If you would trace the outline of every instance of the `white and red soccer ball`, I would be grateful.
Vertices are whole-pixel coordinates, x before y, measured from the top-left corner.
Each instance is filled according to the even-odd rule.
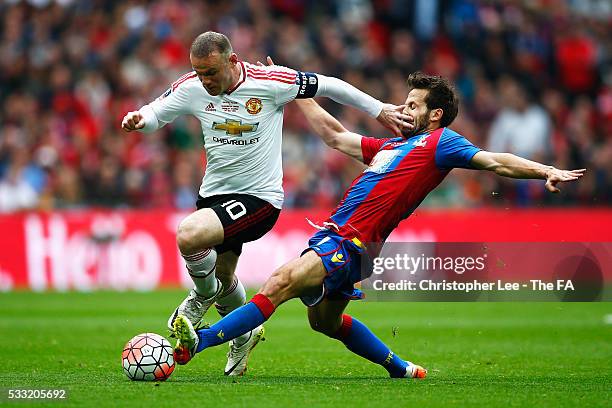
[[[132,338],[125,346],[122,353],[122,363],[123,371],[129,379],[136,381],[165,381],[172,373],[175,367],[173,355],[173,349],[169,342],[163,337],[154,333],[143,333]]]

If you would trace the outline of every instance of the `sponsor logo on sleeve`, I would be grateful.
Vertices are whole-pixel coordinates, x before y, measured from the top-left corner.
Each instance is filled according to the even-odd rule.
[[[161,100],[169,96],[172,91],[171,87],[170,89],[169,87],[164,93],[157,98],[157,100]]]

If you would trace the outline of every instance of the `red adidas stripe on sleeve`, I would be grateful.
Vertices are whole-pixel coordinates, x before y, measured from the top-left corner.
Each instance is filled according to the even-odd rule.
[[[249,66],[247,71],[247,75],[253,79],[262,80],[270,80],[284,83],[291,84],[295,83],[296,73],[289,72],[285,71],[273,70],[269,71],[267,70],[259,69]]]
[[[176,81],[171,85],[172,91],[176,90],[181,84],[188,80],[192,78],[194,78],[198,75],[194,72],[190,72],[182,76]]]

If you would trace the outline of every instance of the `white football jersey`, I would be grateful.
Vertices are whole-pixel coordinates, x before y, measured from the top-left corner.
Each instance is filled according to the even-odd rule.
[[[173,83],[164,94],[141,110],[151,109],[158,123],[150,123],[146,119],[144,131],[152,131],[172,121],[181,114],[194,114],[201,124],[207,159],[206,170],[199,193],[203,197],[222,194],[240,193],[253,195],[270,203],[277,208],[281,208],[283,201],[281,148],[284,105],[297,97],[308,98],[313,97],[317,90],[317,75],[278,66],[258,66],[240,61],[241,77],[235,87],[218,96],[211,96],[202,85],[194,72],[186,74]]]

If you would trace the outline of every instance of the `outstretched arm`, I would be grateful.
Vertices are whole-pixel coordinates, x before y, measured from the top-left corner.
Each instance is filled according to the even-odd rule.
[[[340,79],[319,74],[308,73],[309,77],[308,81],[313,80],[316,84],[316,92],[309,94],[305,89],[301,89],[295,101],[303,98],[318,97],[320,96],[327,97],[341,104],[351,106],[367,113],[393,132],[398,137],[402,135],[402,129],[413,129],[413,124],[411,118],[403,113],[405,106],[401,105],[386,104],[376,99],[346,82]],[[266,59],[268,66],[276,65],[269,55]],[[266,66],[258,61],[257,64],[261,66]],[[307,92],[303,95],[302,96],[302,92]]]
[[[484,151],[480,151],[475,154],[471,160],[471,164],[478,169],[492,171],[501,176],[520,179],[542,179],[546,180],[545,186],[547,190],[556,194],[561,190],[556,186],[560,182],[567,182],[577,180],[583,176],[586,169],[572,170],[561,170],[551,166],[547,166],[540,163],[528,160],[509,153],[495,153]]]
[[[346,82],[338,78],[317,74],[319,85],[317,92],[315,96],[321,96],[328,97],[335,101],[344,105],[349,105],[361,110],[376,118],[378,122],[392,131],[395,136],[402,136],[401,129],[414,127],[409,117],[402,113],[405,107],[404,105],[400,105],[386,104],[376,99]]]
[[[362,162],[363,160],[361,145],[361,140],[362,136],[348,131],[342,124],[326,111],[313,99],[297,99],[296,103],[304,114],[314,132],[318,134],[327,145],[348,155]]]
[[[185,86],[179,88],[171,85],[169,89],[162,95],[155,100],[136,111],[129,112],[124,116],[121,126],[127,132],[138,130],[147,133],[152,132],[175,120],[180,115],[190,113],[193,105],[188,92]]]

